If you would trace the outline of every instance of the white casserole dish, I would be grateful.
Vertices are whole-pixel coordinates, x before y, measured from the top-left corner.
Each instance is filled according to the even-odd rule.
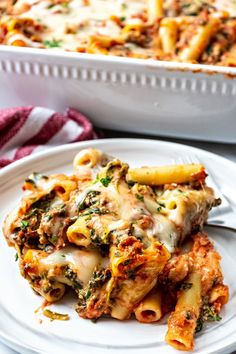
[[[63,110],[68,106],[76,108],[88,116],[97,127],[157,135],[236,143],[236,68],[231,68],[194,64],[188,64],[116,57],[27,48],[0,46],[0,108],[22,105],[37,105],[45,106],[58,110]]]

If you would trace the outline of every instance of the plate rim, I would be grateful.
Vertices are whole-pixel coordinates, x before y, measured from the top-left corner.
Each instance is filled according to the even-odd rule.
[[[195,147],[191,145],[164,140],[155,139],[137,138],[110,138],[106,139],[104,138],[102,139],[98,139],[82,141],[73,143],[60,145],[61,146],[50,147],[46,150],[34,153],[28,156],[22,158],[0,169],[0,179],[13,170],[21,166],[25,166],[29,162],[34,162],[39,159],[45,156],[48,157],[55,155],[60,152],[66,152],[72,150],[77,147],[79,148],[81,146],[82,148],[87,147],[94,145],[96,146],[104,143],[108,144],[117,143],[135,143],[133,142],[142,143],[152,143],[156,144],[176,146],[181,148],[186,147],[193,151],[199,152],[209,156],[209,157],[216,158],[236,169],[236,162],[233,161],[216,153],[207,150],[202,148]]]

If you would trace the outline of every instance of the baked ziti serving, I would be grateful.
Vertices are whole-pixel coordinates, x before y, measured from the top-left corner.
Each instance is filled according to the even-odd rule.
[[[4,2],[0,12],[0,44],[26,47],[60,49],[85,53],[111,55],[138,58],[149,58],[159,60],[208,64],[228,66],[236,66],[236,6],[233,0],[192,0],[131,0],[127,1],[121,0],[17,0],[13,3],[9,0]]]
[[[168,315],[168,328],[165,339],[172,346],[181,350],[192,350],[194,345],[194,334],[201,330],[205,321],[218,321],[221,308],[228,300],[228,288],[224,283],[220,263],[221,258],[207,234],[203,232],[203,226],[207,219],[209,210],[219,204],[220,200],[215,198],[213,190],[207,186],[205,180],[207,175],[203,165],[197,164],[134,168],[97,150],[90,148],[81,151],[74,157],[74,171],[72,176],[62,174],[48,175],[33,173],[24,181],[23,190],[28,192],[21,201],[20,205],[7,216],[3,228],[4,235],[9,245],[15,247],[21,273],[28,281],[33,289],[50,303],[60,300],[70,287],[74,290],[78,298],[76,309],[78,315],[86,319],[97,319],[103,316],[109,316],[119,320],[125,320],[133,316],[140,322],[147,323],[158,321]],[[56,314],[46,310],[46,315],[55,319],[69,319]]]

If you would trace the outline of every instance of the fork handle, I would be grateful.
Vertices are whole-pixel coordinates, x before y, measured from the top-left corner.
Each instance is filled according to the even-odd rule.
[[[234,232],[236,233],[236,227],[231,226],[227,226],[225,225],[212,222],[209,222],[205,224],[208,227],[217,228],[224,229],[229,231]]]

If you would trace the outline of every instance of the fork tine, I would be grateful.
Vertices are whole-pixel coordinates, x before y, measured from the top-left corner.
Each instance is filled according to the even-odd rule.
[[[232,208],[226,197],[223,194],[220,189],[220,187],[214,177],[214,173],[203,163],[203,164],[206,168],[206,170],[208,173],[208,178],[207,176],[208,181],[208,185],[212,187],[214,189],[216,196],[220,198],[222,202],[220,206],[216,209],[213,209],[210,214],[211,217],[214,217],[227,211],[232,211]],[[193,154],[194,155],[179,156],[178,159],[178,163],[186,164],[187,163],[202,163],[197,156]],[[174,163],[177,163],[177,159],[176,162]]]

